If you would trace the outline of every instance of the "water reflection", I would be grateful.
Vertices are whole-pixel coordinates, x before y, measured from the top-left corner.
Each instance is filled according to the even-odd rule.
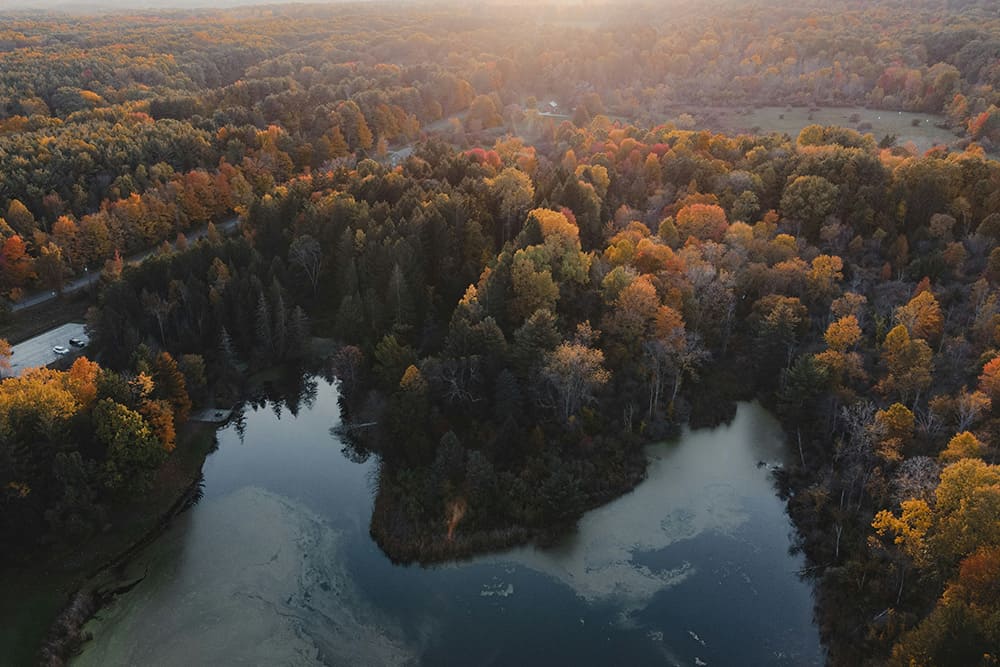
[[[147,578],[89,625],[95,637],[76,662],[82,665],[153,664],[518,664],[742,664],[822,664],[822,652],[811,620],[811,589],[794,574],[802,565],[789,551],[789,523],[762,461],[780,464],[784,450],[777,425],[757,405],[741,404],[734,423],[718,429],[685,433],[678,442],[649,447],[649,478],[633,492],[584,516],[576,532],[550,549],[528,547],[428,569],[392,565],[367,536],[377,461],[342,445],[335,435],[339,420],[336,389],[326,378],[301,377],[265,387],[219,435],[219,449],[205,462],[205,498],[132,564],[126,576]]]

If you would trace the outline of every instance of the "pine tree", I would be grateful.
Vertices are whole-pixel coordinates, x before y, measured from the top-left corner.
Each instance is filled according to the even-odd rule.
[[[271,316],[273,348],[275,353],[279,358],[283,358],[288,354],[289,350],[287,346],[287,313],[284,304],[281,286],[276,276],[271,285],[270,294]]]
[[[271,323],[270,312],[266,298],[261,291],[258,296],[258,302],[256,310],[255,323],[255,335],[256,351],[260,356],[265,358],[270,356],[274,351]]]
[[[538,310],[530,316],[524,324],[515,332],[512,352],[519,375],[526,376],[530,369],[541,364],[547,352],[555,348],[560,339],[553,314],[547,310]]]
[[[520,414],[522,407],[522,398],[520,389],[517,379],[509,369],[503,369],[497,376],[494,393],[494,410],[498,422],[502,422],[509,418],[515,418]]]
[[[296,306],[293,310],[288,322],[287,345],[287,356],[294,357],[302,356],[308,342],[309,336],[309,323],[308,318],[303,310],[300,306]]]
[[[360,295],[355,293],[345,295],[341,301],[335,320],[335,327],[337,336],[346,341],[358,341],[362,338],[364,329],[364,310]]]
[[[231,367],[235,365],[237,358],[230,335],[224,326],[221,331],[219,347],[220,357],[227,367]]]
[[[394,266],[389,282],[387,298],[387,307],[393,322],[393,329],[398,332],[403,333],[409,330],[413,321],[413,303],[408,285],[401,268],[397,262]]]

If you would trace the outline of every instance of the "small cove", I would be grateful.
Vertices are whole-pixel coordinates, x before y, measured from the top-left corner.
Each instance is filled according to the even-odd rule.
[[[290,402],[260,401],[218,433],[219,447],[204,463],[204,497],[130,564],[122,579],[145,579],[98,614],[87,628],[94,636],[73,665],[175,664],[547,664],[822,665],[823,653],[812,617],[812,586],[798,577],[803,557],[789,553],[794,532],[772,482],[768,466],[780,464],[787,453],[779,425],[757,404],[742,403],[731,425],[684,433],[677,441],[648,447],[649,477],[630,493],[583,516],[576,531],[549,549],[528,546],[429,568],[393,565],[367,535],[378,462],[373,457],[360,462],[330,431],[340,421],[336,386],[316,377]]]

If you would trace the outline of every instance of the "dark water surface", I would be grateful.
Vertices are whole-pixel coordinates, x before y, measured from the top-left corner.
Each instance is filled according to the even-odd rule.
[[[742,404],[732,425],[686,433],[676,442],[651,446],[648,479],[633,492],[584,516],[576,533],[549,550],[526,547],[432,568],[393,566],[367,535],[377,461],[354,462],[329,430],[340,422],[336,388],[318,378],[297,415],[274,401],[246,411],[244,420],[218,431],[219,448],[206,460],[204,498],[131,564],[125,578],[145,576],[141,583],[100,613],[86,628],[95,635],[75,665],[568,665],[822,665],[823,655],[812,619],[812,588],[797,576],[803,559],[789,554],[792,529],[763,461],[780,464],[786,453],[778,424],[757,404]]]

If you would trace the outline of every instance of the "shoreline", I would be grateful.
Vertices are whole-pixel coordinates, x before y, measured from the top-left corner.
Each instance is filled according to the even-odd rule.
[[[643,438],[630,451],[624,466],[622,483],[590,496],[569,516],[545,526],[530,526],[514,523],[462,531],[461,523],[450,540],[444,518],[416,524],[404,516],[398,490],[389,487],[376,491],[369,526],[369,534],[377,546],[393,563],[426,566],[466,559],[533,543],[544,546],[571,532],[581,516],[631,492],[645,480],[649,461],[644,454],[646,445],[663,440]],[[34,653],[42,665],[64,665],[88,639],[83,629],[87,622],[118,595],[126,592],[143,580],[121,581],[110,575],[125,564],[137,553],[161,536],[175,518],[197,501],[204,460],[213,449],[207,447],[200,458],[194,475],[173,501],[138,538],[103,561],[82,578],[49,625],[42,644]],[[734,417],[736,401],[744,396],[730,395],[730,384],[717,377],[715,382],[697,386],[699,408],[684,414],[683,423],[693,429],[712,427],[729,421]],[[216,424],[195,424],[193,438],[199,431],[215,433]],[[793,446],[787,425],[783,423],[787,447]],[[789,506],[777,482],[774,491]],[[792,518],[797,534],[802,539],[801,526]]]
[[[184,426],[184,437],[176,451],[182,454],[171,469],[164,473],[164,484],[147,505],[124,509],[116,518],[119,523],[117,530],[95,535],[81,545],[66,548],[43,563],[11,566],[6,576],[23,583],[25,593],[36,596],[27,603],[39,607],[35,613],[47,619],[34,625],[28,620],[21,626],[10,628],[14,664],[64,665],[85,640],[82,630],[87,621],[122,590],[107,587],[105,575],[120,567],[139,551],[154,541],[170,526],[172,521],[197,501],[204,461],[214,449],[216,425],[189,423]],[[78,563],[67,566],[59,561],[74,553]],[[54,614],[45,612],[54,607]]]
[[[531,544],[543,546],[554,542],[564,535],[574,530],[577,522],[584,514],[603,506],[629,493],[645,480],[649,461],[643,452],[649,443],[643,443],[629,470],[630,474],[623,484],[613,489],[610,493],[589,498],[570,518],[547,526],[528,526],[518,523],[463,531],[459,522],[452,538],[448,538],[448,530],[443,516],[441,522],[417,524],[407,521],[398,509],[401,505],[395,490],[377,491],[369,525],[369,534],[378,547],[396,565],[416,564],[422,566],[465,560],[489,553]]]
[[[191,420],[184,425],[185,440],[179,442],[175,453],[183,451],[184,455],[176,461],[175,467],[181,467],[181,478],[162,492],[171,495],[158,504],[159,511],[144,513],[144,521],[150,524],[141,535],[90,567],[89,571],[72,578],[76,585],[48,623],[40,644],[34,646],[32,656],[39,665],[64,666],[89,638],[83,632],[83,627],[105,606],[140,582],[142,578],[129,583],[115,582],[113,578],[102,579],[105,575],[126,565],[133,556],[152,543],[170,527],[172,521],[186,511],[200,499],[203,466],[208,456],[215,451],[216,443],[215,433],[228,422]],[[256,373],[248,379],[248,386],[253,386],[270,378],[278,368],[269,368]],[[226,411],[228,420],[242,400],[234,403],[234,408]],[[314,338],[312,344],[314,348],[322,344],[323,340]]]
[[[173,504],[142,537],[116,556],[99,567],[85,578],[80,588],[71,594],[69,601],[53,622],[40,649],[39,663],[45,665],[66,665],[70,657],[76,654],[90,637],[83,630],[84,626],[104,607],[121,594],[127,592],[143,580],[144,576],[130,583],[108,589],[104,587],[109,584],[98,580],[113,570],[124,567],[136,554],[159,538],[170,526],[173,520],[189,509],[197,501],[200,491],[201,475],[200,468],[198,477],[186,488]]]
[[[603,506],[631,492],[645,480],[649,462],[644,452],[647,446],[678,436],[683,428],[695,430],[714,427],[731,422],[736,417],[737,401],[761,399],[736,382],[732,373],[720,368],[706,372],[705,382],[692,386],[693,394],[679,401],[676,421],[670,423],[654,437],[634,434],[623,468],[625,473],[620,484],[589,496],[576,510],[561,521],[545,526],[532,526],[515,523],[463,531],[461,523],[456,524],[454,539],[447,539],[447,525],[443,515],[434,521],[412,522],[398,508],[405,504],[399,501],[397,490],[389,486],[377,488],[368,532],[376,544],[394,563],[428,565],[471,558],[490,551],[501,550],[533,543],[544,545],[575,529],[576,523],[585,513]],[[791,441],[787,428],[783,425],[789,446]],[[777,417],[772,408],[764,403],[768,410]]]

